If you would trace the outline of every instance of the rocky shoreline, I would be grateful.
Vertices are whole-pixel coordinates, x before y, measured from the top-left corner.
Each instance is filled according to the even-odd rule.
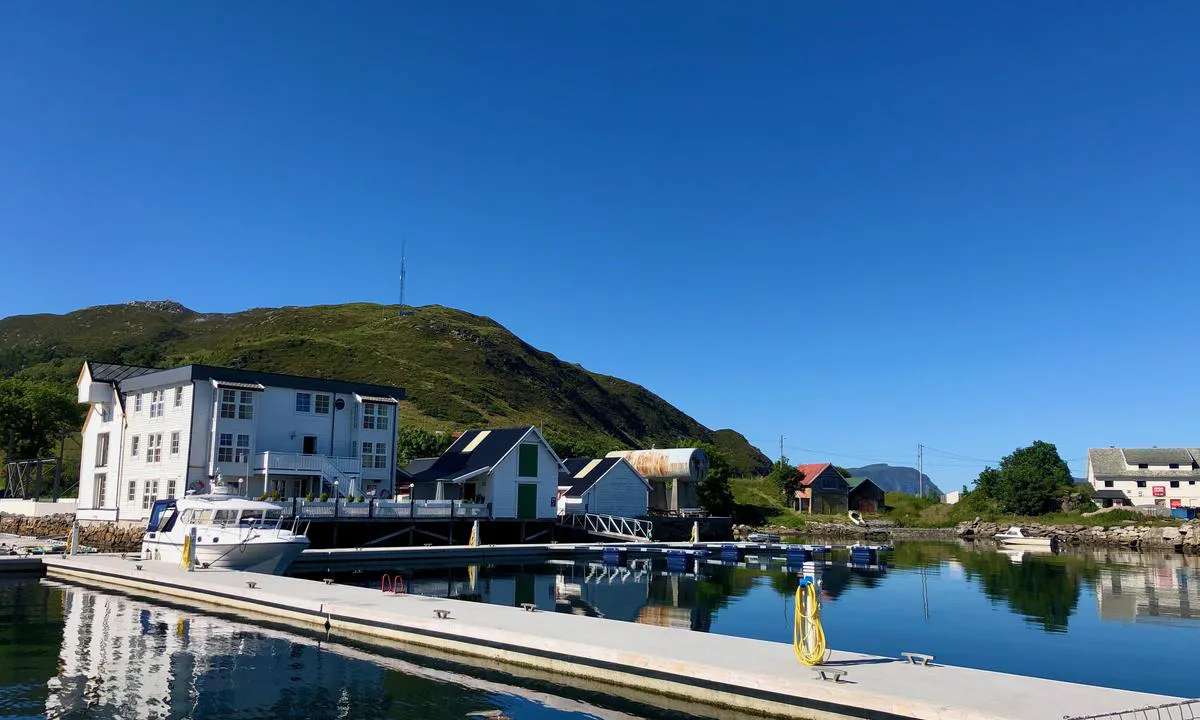
[[[0,513],[0,533],[44,539],[64,539],[70,534],[75,515],[66,513],[37,517]],[[80,544],[93,547],[102,552],[136,552],[140,550],[144,527],[123,527],[109,523],[84,525],[80,530]]]
[[[1190,554],[1200,554],[1200,521],[1189,521],[1176,526],[1156,527],[1124,524],[1110,527],[1075,525],[1022,525],[1022,531],[1030,537],[1055,537],[1063,545],[1084,546],[1112,546],[1135,550],[1170,550]],[[953,531],[956,536],[966,539],[989,539],[1006,530],[1008,526],[977,519],[957,524]]]
[[[1072,546],[1107,546],[1135,550],[1141,549],[1200,554],[1200,520],[1164,527],[1123,524],[1106,527],[1081,525],[1021,525],[1025,534],[1034,537],[1056,537],[1061,544]],[[988,540],[1007,529],[1010,525],[984,521],[977,519],[946,528],[907,528],[878,523],[860,526],[843,523],[811,522],[800,528],[777,526],[754,527],[746,525],[734,525],[734,536],[741,541],[754,532],[777,535],[783,540],[806,536],[876,542],[896,540],[949,539]]]

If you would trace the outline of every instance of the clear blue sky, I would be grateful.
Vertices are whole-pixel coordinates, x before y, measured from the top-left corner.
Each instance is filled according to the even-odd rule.
[[[712,427],[734,426],[773,456],[783,432],[793,461],[913,461],[916,443],[990,461],[1036,438],[1056,442],[1065,458],[1081,459],[1089,446],[1200,444],[1196,415],[1200,246],[1200,4],[1193,2],[638,2],[498,2],[5,2],[0,7],[0,316],[167,297],[202,311],[353,301],[396,302],[400,239],[409,238],[409,302],[444,304],[488,315],[558,357],[642,383]],[[944,488],[954,489],[980,469],[930,451],[927,469]]]

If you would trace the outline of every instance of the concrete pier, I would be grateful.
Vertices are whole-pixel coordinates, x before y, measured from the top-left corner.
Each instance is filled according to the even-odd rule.
[[[1179,701],[1175,698],[947,666],[919,667],[894,659],[835,651],[825,667],[847,671],[842,682],[823,681],[796,660],[790,645],[556,613],[534,612],[479,603],[383,593],[379,590],[231,571],[206,570],[189,573],[171,564],[94,555],[42,558],[50,577],[238,611],[241,615],[280,619],[358,638],[393,649],[416,646],[496,663],[496,667],[530,668],[555,674],[568,686],[578,678],[634,691],[781,717],[820,719],[849,718],[945,720],[1060,720],[1065,717],[1115,712]],[[922,648],[896,648],[919,652]]]

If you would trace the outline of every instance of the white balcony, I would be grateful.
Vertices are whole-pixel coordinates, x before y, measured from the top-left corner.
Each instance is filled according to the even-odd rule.
[[[468,503],[456,500],[419,500],[410,502],[377,500],[360,503],[351,502],[344,499],[338,501],[330,500],[324,502],[296,500],[277,502],[286,518],[317,519],[351,518],[372,519],[486,519],[490,516],[488,504]]]
[[[275,472],[287,474],[308,475],[359,475],[362,470],[361,459],[354,457],[341,457],[313,454],[267,451],[255,454],[251,468],[254,473]]]

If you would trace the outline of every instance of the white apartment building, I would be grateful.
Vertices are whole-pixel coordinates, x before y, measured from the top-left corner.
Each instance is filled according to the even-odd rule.
[[[1088,451],[1088,481],[1093,486],[1098,504],[1113,505],[1156,506],[1165,508],[1200,507],[1200,448],[1095,448]]]
[[[249,497],[278,491],[285,497],[322,494],[394,496],[398,402],[405,397],[401,388],[200,365],[191,365],[163,370],[93,362],[85,362],[77,382],[79,402],[90,405],[83,427],[78,514],[80,520],[138,520],[146,518],[155,499],[183,496],[188,491],[207,492],[216,476],[236,482]]]

